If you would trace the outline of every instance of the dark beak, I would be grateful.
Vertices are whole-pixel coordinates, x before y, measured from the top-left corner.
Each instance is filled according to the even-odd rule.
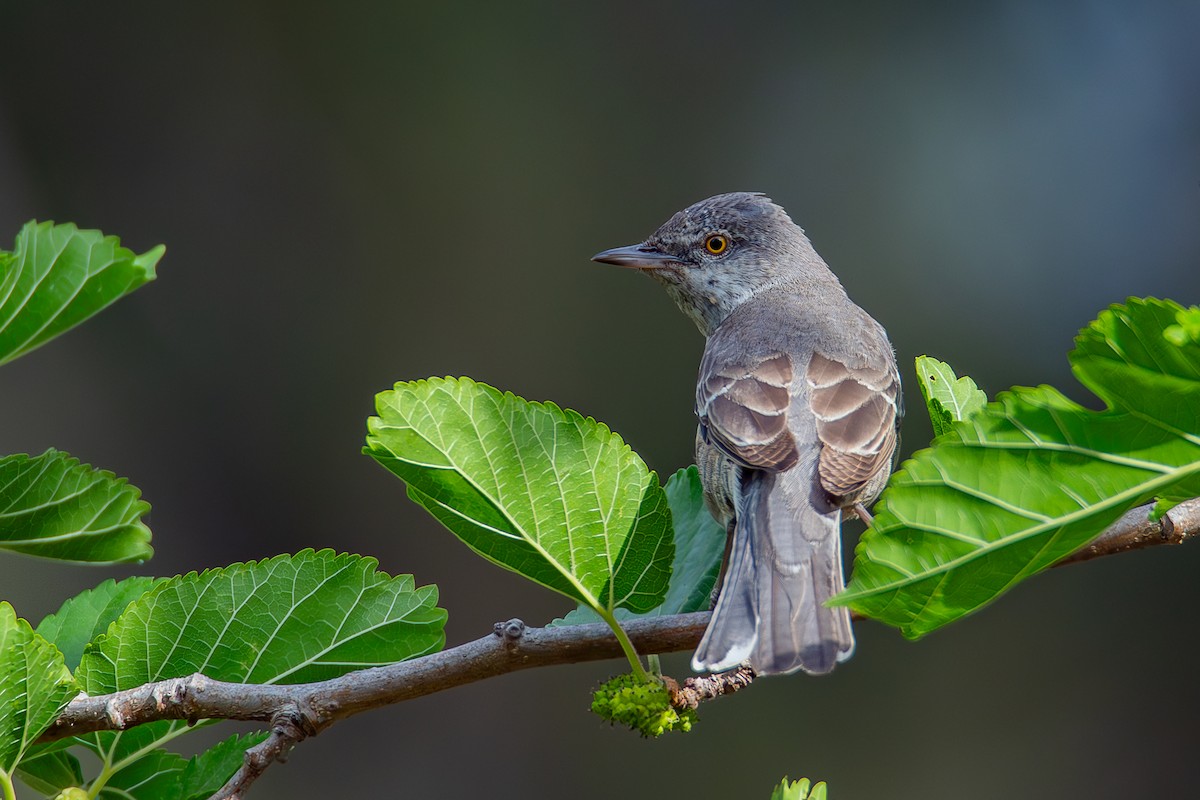
[[[642,270],[652,270],[678,267],[678,260],[644,244],[639,244],[610,249],[597,254],[592,257],[593,261]]]

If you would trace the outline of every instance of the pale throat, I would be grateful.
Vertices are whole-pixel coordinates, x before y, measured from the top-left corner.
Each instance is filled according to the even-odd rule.
[[[691,274],[682,282],[660,279],[669,294],[683,313],[694,322],[703,335],[708,336],[743,303],[762,291],[771,289],[773,282],[756,285],[739,275],[710,274],[705,275]]]

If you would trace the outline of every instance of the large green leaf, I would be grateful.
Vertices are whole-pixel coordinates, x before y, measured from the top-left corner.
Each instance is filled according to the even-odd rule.
[[[1168,334],[1185,310],[1169,301],[1131,299],[1126,305],[1113,306],[1082,331],[1070,359],[1077,378],[1107,403],[1105,411],[1087,410],[1050,387],[1018,388],[1004,393],[905,463],[883,494],[873,526],[859,542],[852,581],[836,601],[899,628],[914,639],[984,605],[1021,580],[1045,568],[1087,543],[1127,510],[1161,495],[1200,496],[1200,343],[1188,337]]]
[[[307,549],[297,554],[189,574],[163,581],[131,603],[101,636],[87,646],[75,675],[84,689],[94,695],[132,688],[153,681],[200,672],[216,680],[265,684],[309,682],[331,678],[359,669],[390,664],[439,650],[444,644],[445,611],[437,607],[437,587],[416,588],[412,575],[391,576],[377,570],[374,558]],[[185,722],[158,722],[119,732],[102,732],[78,739],[99,756],[109,775],[107,786],[124,787],[132,783],[161,784],[160,774],[179,768],[179,763],[155,749],[190,730]]]
[[[647,612],[637,613],[619,608],[616,617],[618,621],[707,610],[711,604],[711,596],[720,568],[725,546],[726,532],[712,517],[705,506],[701,481],[696,466],[677,471],[668,481],[665,488],[673,521],[675,552],[669,587],[662,604]],[[600,622],[599,616],[587,606],[581,604],[562,618],[552,621],[551,625],[568,625]]]
[[[29,748],[54,720],[79,689],[64,664],[61,654],[52,644],[34,632],[25,620],[17,618],[11,605],[0,601],[0,782],[9,783],[18,763]]]
[[[985,405],[987,401],[985,393],[981,391],[970,377],[957,377],[948,364],[927,356],[918,356],[915,361],[918,383],[927,406],[935,437],[947,432],[952,428],[953,422],[965,420]]]
[[[30,222],[19,233],[12,253],[0,253],[0,365],[41,345],[156,277],[154,268],[166,249],[160,245],[139,256],[119,245],[119,239],[93,230],[78,230],[74,225]]]
[[[670,516],[666,496],[657,478],[620,438],[599,422],[548,403],[533,403],[464,378],[401,383],[377,396],[377,416],[369,419],[366,452],[408,483],[410,496],[483,557],[610,616],[617,607],[646,612],[664,601],[673,551]]]
[[[249,683],[298,683],[331,678],[358,669],[393,663],[439,650],[444,644],[445,611],[437,607],[436,586],[416,588],[412,575],[391,576],[376,570],[376,560],[353,555],[307,550],[294,555],[220,568],[169,579],[134,601],[105,633],[86,648],[76,675],[85,690],[95,695],[139,686],[148,682],[201,672],[213,679]]]
[[[0,458],[0,548],[51,559],[98,563],[144,561],[152,555],[150,530],[140,519],[150,511],[149,504],[141,500],[139,490],[107,471],[93,469],[64,453],[51,449],[39,456],[18,454]]]
[[[119,582],[110,579],[65,601],[59,611],[44,618],[37,627],[37,632],[56,645],[63,654],[67,667],[72,670],[79,664],[85,645],[102,633],[125,609],[130,603],[150,590],[160,579],[145,577],[132,577]]]

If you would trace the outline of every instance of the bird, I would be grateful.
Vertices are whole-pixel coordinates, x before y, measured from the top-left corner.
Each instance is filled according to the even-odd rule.
[[[848,609],[825,604],[844,588],[840,529],[844,517],[872,521],[867,507],[879,496],[894,467],[903,402],[895,354],[883,326],[855,303],[786,211],[762,193],[738,192],[712,196],[674,214],[642,243],[598,252],[592,260],[642,271],[657,281],[706,338],[695,391],[696,459],[707,508],[729,534],[712,617],[691,662],[697,672],[721,672],[747,665],[758,675],[794,673],[825,674],[852,655],[855,643]]]

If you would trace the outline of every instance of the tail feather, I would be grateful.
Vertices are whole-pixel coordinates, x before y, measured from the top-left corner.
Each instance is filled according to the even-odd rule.
[[[752,540],[735,529],[724,580],[709,624],[692,660],[693,668],[698,671],[720,672],[733,668],[749,659],[756,645],[758,624],[757,599],[755,592],[755,559],[752,547]]]
[[[759,674],[787,673],[799,670],[814,674],[824,674],[851,655],[855,644],[847,608],[827,608],[824,603],[843,588],[840,534],[841,512],[813,494],[810,483],[797,469],[782,473],[748,471],[743,478],[730,565],[711,621],[692,662],[697,670],[723,671],[748,660]]]

